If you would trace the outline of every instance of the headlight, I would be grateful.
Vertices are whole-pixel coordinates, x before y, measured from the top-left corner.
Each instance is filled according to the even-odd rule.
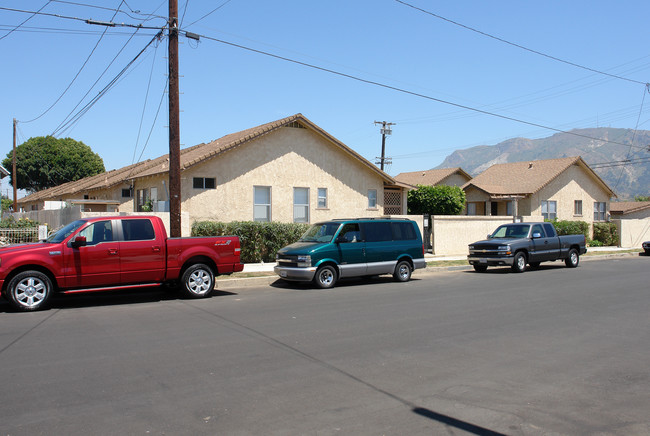
[[[474,246],[472,245],[467,246],[469,247],[469,250],[474,250]]]
[[[500,254],[510,255],[511,253],[511,249],[509,245],[501,245],[503,246],[498,246],[499,255]]]
[[[309,255],[298,255],[297,258],[297,267],[311,267],[311,256]]]

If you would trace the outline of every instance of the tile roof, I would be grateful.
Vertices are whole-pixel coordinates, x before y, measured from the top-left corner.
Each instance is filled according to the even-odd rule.
[[[650,209],[650,201],[636,201],[632,202],[610,202],[610,214],[619,214],[623,215],[640,211]]]
[[[395,180],[370,162],[299,113],[292,116],[224,136],[208,143],[204,143],[180,150],[180,157],[181,172],[205,160],[224,153],[241,145],[259,138],[279,128],[295,123],[309,128],[336,145],[353,158],[357,159],[369,169],[377,174],[388,184],[395,184]],[[76,181],[67,183],[31,194],[18,200],[18,203],[38,201],[72,195],[92,190],[109,188],[137,178],[151,176],[168,172],[169,168],[169,154],[142,162]]]
[[[616,196],[613,191],[579,156],[545,160],[527,161],[493,165],[464,185],[463,189],[473,186],[491,195],[527,195],[536,193],[573,165],[579,165],[598,182],[611,196]]]
[[[398,182],[404,183],[415,186],[420,185],[434,186],[438,184],[446,178],[456,173],[458,173],[470,180],[471,176],[459,167],[454,168],[436,169],[424,171],[406,172],[398,174],[395,178]]]

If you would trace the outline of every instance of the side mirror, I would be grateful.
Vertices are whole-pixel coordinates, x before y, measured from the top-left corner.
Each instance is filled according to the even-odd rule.
[[[533,239],[537,239],[542,238],[542,234],[539,232],[535,232],[532,235],[532,237]]]
[[[487,239],[491,239],[492,238],[492,234],[488,234],[486,238]]]
[[[78,236],[72,241],[71,245],[73,248],[77,248],[82,246],[86,246],[87,244],[87,240],[85,236]]]

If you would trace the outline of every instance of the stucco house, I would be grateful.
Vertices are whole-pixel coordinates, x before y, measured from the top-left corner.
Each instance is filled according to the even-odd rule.
[[[610,205],[610,209],[611,217],[615,219],[645,219],[650,218],[650,201],[636,201],[634,202],[612,202]]]
[[[400,183],[302,115],[297,114],[286,118],[227,135],[219,139],[181,150],[181,210],[188,213],[191,221],[211,220],[227,222],[236,220],[251,221],[312,222],[339,217],[402,215],[407,212],[406,195],[409,187]],[[79,204],[87,210],[99,212],[169,211],[168,181],[169,159],[166,155],[157,158],[38,192],[20,199],[18,203],[26,210],[37,210],[56,203]]]
[[[577,220],[593,223],[608,220],[610,198],[617,196],[614,192],[584,161],[580,156],[555,159],[498,164],[492,166],[474,178],[463,186],[467,200],[466,215],[519,216],[542,216],[546,219]]]
[[[414,186],[420,185],[429,186],[443,185],[452,186],[457,186],[461,187],[471,180],[472,177],[460,167],[455,168],[435,169],[423,171],[405,172],[398,174],[395,178],[398,182]]]

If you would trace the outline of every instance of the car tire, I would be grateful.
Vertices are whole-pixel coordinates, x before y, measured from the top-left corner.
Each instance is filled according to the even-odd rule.
[[[316,273],[314,277],[313,281],[316,286],[321,289],[327,289],[332,288],[335,284],[337,280],[337,272],[334,266],[330,265],[323,265],[317,269]]]
[[[487,265],[473,265],[475,271],[481,273],[482,273],[487,271],[488,267]]]
[[[579,255],[578,251],[574,248],[573,248],[569,250],[566,260],[565,258],[565,263],[567,267],[571,268],[575,268],[578,266],[579,262]]]
[[[396,264],[395,270],[393,274],[394,279],[399,282],[407,282],[411,279],[412,269],[410,263],[407,261],[401,261]]]
[[[210,296],[213,291],[215,285],[214,274],[211,268],[207,265],[199,263],[191,266],[183,273],[181,280],[181,286],[184,296],[191,298],[205,298]]]
[[[18,274],[11,279],[7,287],[7,298],[13,307],[21,311],[35,311],[46,307],[53,291],[53,286],[49,277],[45,274],[38,271],[28,270]]]
[[[525,253],[520,251],[520,252],[515,253],[514,260],[512,266],[512,271],[519,273],[523,273],[525,271],[526,267],[526,257]]]

